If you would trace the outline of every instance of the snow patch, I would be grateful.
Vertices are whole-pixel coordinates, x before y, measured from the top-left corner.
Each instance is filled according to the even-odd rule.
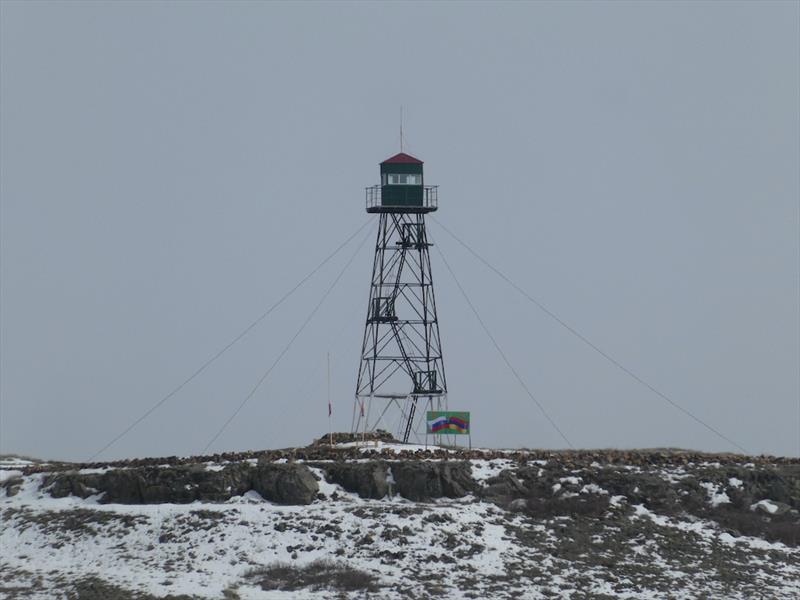
[[[615,495],[610,498],[609,502],[612,507],[619,507],[623,505],[623,503],[627,503],[627,498],[623,495]]]
[[[758,507],[762,507],[770,514],[775,514],[778,510],[778,506],[772,503],[770,500],[765,499],[751,505],[750,508],[751,511],[755,511]]]
[[[580,485],[581,479],[580,477],[570,476],[566,477],[562,477],[559,481],[563,483],[567,483],[575,486]]]
[[[22,471],[14,470],[0,470],[0,483],[10,479],[17,477],[22,476]]]
[[[14,469],[23,468],[36,465],[45,465],[49,463],[39,463],[19,457],[13,456],[5,456],[0,459],[0,469],[6,468],[7,469]]]
[[[709,498],[709,502],[713,508],[721,504],[730,503],[730,499],[725,491],[718,491],[716,484],[709,482],[700,482],[700,486],[706,489]]]
[[[480,484],[485,484],[486,480],[492,477],[499,475],[503,470],[510,469],[514,466],[513,461],[506,459],[485,460],[481,459],[470,460],[472,477]]]

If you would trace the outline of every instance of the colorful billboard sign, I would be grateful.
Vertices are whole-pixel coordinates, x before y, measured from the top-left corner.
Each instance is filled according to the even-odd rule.
[[[427,434],[470,434],[470,412],[443,411],[427,411]]]

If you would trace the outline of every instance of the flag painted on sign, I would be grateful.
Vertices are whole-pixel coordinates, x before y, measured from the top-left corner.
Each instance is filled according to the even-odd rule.
[[[427,411],[427,434],[470,434],[470,412],[442,411]]]

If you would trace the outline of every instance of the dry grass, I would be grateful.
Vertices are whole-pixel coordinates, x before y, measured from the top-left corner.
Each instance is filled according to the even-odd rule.
[[[730,507],[718,507],[715,511],[710,511],[708,518],[713,519],[721,526],[735,531],[742,535],[748,536],[759,537],[772,542],[780,542],[792,547],[800,546],[800,520],[797,516],[790,513],[779,517],[775,516],[767,517],[752,511],[740,510]]]
[[[264,590],[296,591],[303,589],[309,589],[313,591],[325,590],[344,591],[364,591],[375,592],[379,589],[377,577],[366,572],[352,568],[344,564],[328,560],[317,560],[302,566],[297,566],[284,563],[276,563],[272,565],[255,569],[249,572],[246,577],[252,580]]]

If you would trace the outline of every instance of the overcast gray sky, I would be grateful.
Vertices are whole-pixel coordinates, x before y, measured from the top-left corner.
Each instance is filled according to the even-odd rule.
[[[378,182],[378,163],[399,150],[399,106],[405,106],[407,150],[425,161],[426,182],[440,184],[439,220],[573,327],[665,394],[754,453],[800,454],[799,200],[800,194],[800,6],[797,2],[599,3],[23,3],[3,1],[0,62],[2,258],[0,451],[84,460],[175,387],[283,294],[365,221],[363,187]],[[430,231],[512,363],[576,447],[676,446],[721,451],[733,448],[617,369],[510,288],[431,223]],[[229,450],[304,444],[327,429],[325,355],[331,352],[335,430],[349,429],[371,264],[368,242],[308,327],[212,449]],[[105,457],[195,453],[201,449],[285,346],[356,247],[354,243],[211,367],[105,453]],[[563,442],[519,386],[484,334],[434,250],[432,257],[452,408],[472,411],[474,445],[563,448]]]

